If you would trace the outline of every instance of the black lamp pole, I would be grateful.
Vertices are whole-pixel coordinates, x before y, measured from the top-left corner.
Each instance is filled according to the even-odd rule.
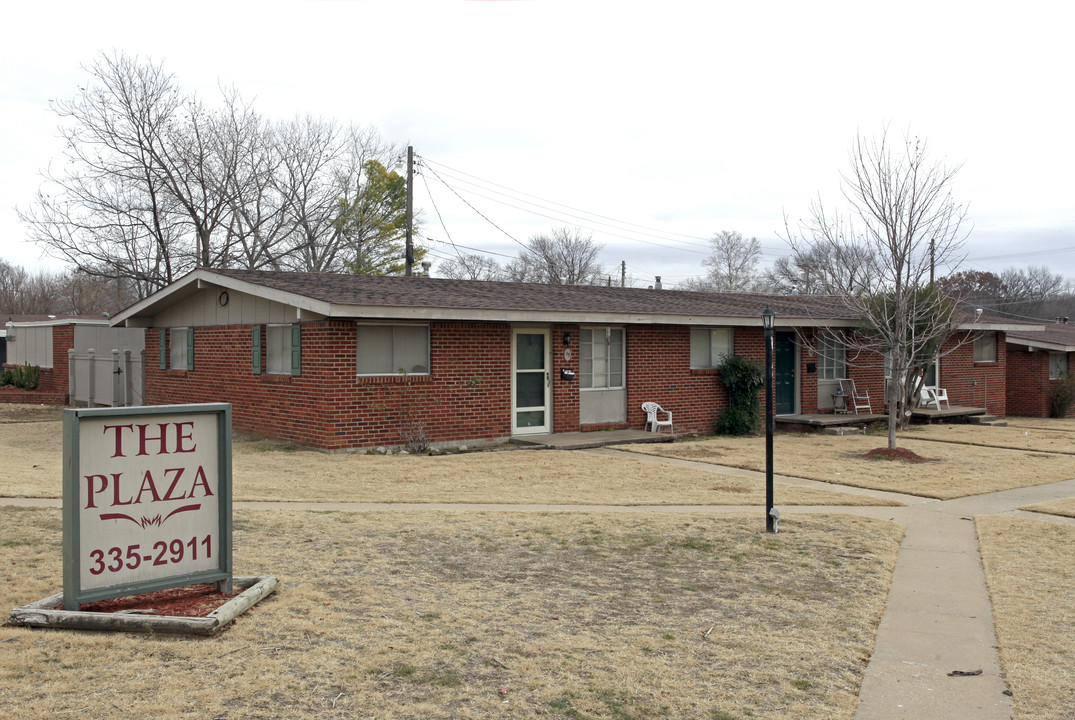
[[[775,314],[767,304],[761,314],[764,328],[765,342],[765,382],[766,404],[765,412],[766,424],[766,532],[776,532],[776,517],[774,513],[773,471],[774,400],[773,378],[774,372],[774,336],[773,331]]]

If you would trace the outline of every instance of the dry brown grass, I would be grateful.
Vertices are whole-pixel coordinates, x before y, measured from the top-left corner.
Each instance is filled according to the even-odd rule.
[[[1072,620],[1075,616],[1075,527],[1005,516],[985,516],[976,520],[984,567],[992,601],[1001,662],[1012,689],[1015,708],[1020,720],[1070,720],[1075,706],[1075,645],[1072,641]]]
[[[950,425],[923,425],[913,426],[902,434],[905,438],[1032,451],[1071,454],[1075,454],[1075,419],[1023,418],[1007,418],[1008,426],[981,426],[964,424]]]
[[[1029,505],[1019,509],[1030,511],[1075,518],[1075,498],[1066,498],[1057,500]]]
[[[1075,475],[1070,457],[1039,452],[1027,452],[997,447],[967,447],[959,444],[915,439],[917,430],[899,437],[898,445],[936,462],[912,464],[895,461],[869,461],[857,456],[887,444],[886,436],[830,436],[810,434],[779,434],[774,440],[774,470],[776,474],[942,499],[948,499],[1070,479]],[[696,440],[664,444],[622,446],[635,452],[686,459],[760,471],[764,471],[764,437],[713,437]]]
[[[900,530],[893,524],[847,516],[785,516],[779,535],[766,535],[754,517],[677,514],[351,513],[244,511],[236,514],[236,570],[279,575],[282,587],[214,640],[50,630],[0,629],[0,705],[11,720],[48,717],[307,718],[699,718],[851,718],[894,566]],[[55,592],[60,584],[60,511],[6,507],[0,509],[6,542],[0,544],[0,608],[14,607]]]
[[[474,503],[725,505],[764,504],[764,482],[710,471],[649,463],[635,458],[595,457],[587,452],[520,449],[436,456],[328,454],[269,441],[238,437],[233,444],[233,492],[235,501]],[[55,421],[0,425],[0,447],[8,460],[0,470],[0,497],[62,497],[62,450],[61,423]],[[798,486],[782,486],[779,491],[780,505],[881,505],[894,503],[863,496]]]

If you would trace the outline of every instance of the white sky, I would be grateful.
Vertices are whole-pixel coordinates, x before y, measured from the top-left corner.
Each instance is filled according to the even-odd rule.
[[[785,212],[793,220],[806,215],[812,197],[840,204],[839,179],[856,133],[876,137],[887,123],[900,136],[907,130],[927,139],[935,159],[962,166],[952,190],[973,221],[964,270],[1042,265],[1075,279],[1075,201],[1071,38],[1075,10],[1056,2],[751,3],[695,2],[503,2],[328,0],[277,2],[61,2],[38,0],[6,7],[0,55],[0,246],[8,262],[55,267],[26,237],[13,209],[31,204],[43,169],[62,153],[48,99],[73,97],[99,52],[117,50],[163,62],[182,86],[215,103],[218,83],[233,85],[264,115],[280,118],[309,114],[375,127],[390,141],[408,144],[446,179],[444,167],[565,206],[539,216],[475,194],[474,187],[448,181],[491,221],[519,241],[559,225],[578,224],[604,246],[601,258],[617,279],[621,259],[637,285],[660,275],[668,286],[700,273],[708,236],[733,229],[761,240],[767,263],[788,251],[779,237]],[[505,234],[461,203],[427,170],[415,183],[416,206],[425,214],[425,236],[511,256],[520,248]],[[437,259],[454,251],[434,242],[434,276]],[[448,229],[439,223],[427,185]]]

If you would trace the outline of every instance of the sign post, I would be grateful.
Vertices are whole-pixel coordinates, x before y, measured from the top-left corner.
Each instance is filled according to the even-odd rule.
[[[195,584],[216,583],[220,592],[232,592],[231,405],[212,404],[110,408],[65,409],[63,424],[63,609],[77,611],[82,603]]]

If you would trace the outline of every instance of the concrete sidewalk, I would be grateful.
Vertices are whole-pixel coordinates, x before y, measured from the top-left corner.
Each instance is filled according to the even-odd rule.
[[[861,688],[856,720],[870,720],[974,718],[981,720],[1010,720],[1015,714],[1000,667],[991,605],[979,552],[974,516],[1013,512],[1024,505],[1075,495],[1075,479],[1061,482],[898,509],[892,517],[904,526],[905,532],[885,612],[878,629],[874,651]],[[952,672],[977,672],[981,675],[948,675]]]

